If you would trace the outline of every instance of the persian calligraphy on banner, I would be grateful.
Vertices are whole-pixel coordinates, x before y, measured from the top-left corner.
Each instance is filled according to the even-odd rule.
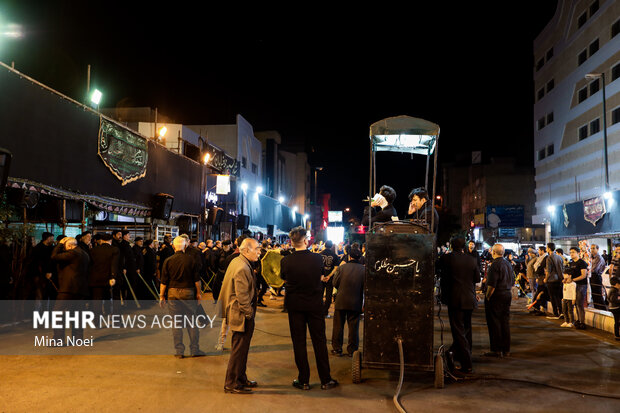
[[[146,167],[148,160],[148,144],[146,139],[112,122],[110,122],[101,117],[98,141],[98,153],[101,158],[110,171],[121,181],[122,186],[146,176]]]
[[[597,221],[601,219],[605,215],[606,211],[605,203],[603,197],[598,197],[590,199],[583,201],[584,207],[584,219],[590,223],[595,226]]]

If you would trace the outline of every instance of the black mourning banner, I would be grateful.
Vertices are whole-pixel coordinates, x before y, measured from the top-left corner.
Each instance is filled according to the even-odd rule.
[[[125,129],[120,127],[114,123],[108,121],[101,117],[98,139],[98,153],[101,158],[110,171],[121,181],[122,185],[138,180],[146,175],[146,169],[148,158],[148,149],[146,139]]]

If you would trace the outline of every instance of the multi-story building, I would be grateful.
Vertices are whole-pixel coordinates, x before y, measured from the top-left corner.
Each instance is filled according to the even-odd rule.
[[[620,85],[620,2],[612,0],[560,0],[553,18],[534,41],[534,69],[535,99],[534,110],[536,213],[533,218],[534,224],[549,223],[553,218],[553,214],[561,215],[563,205],[601,196],[607,190],[614,190],[620,188]],[[609,188],[605,189],[605,148],[608,154]],[[606,149],[603,142],[606,128],[608,142]],[[603,102],[606,97],[606,113],[603,115]],[[603,82],[606,86],[603,94]]]

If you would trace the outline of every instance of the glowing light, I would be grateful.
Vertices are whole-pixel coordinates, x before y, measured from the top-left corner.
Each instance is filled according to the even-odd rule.
[[[304,214],[303,218],[306,220],[310,217],[309,216],[308,214]]]
[[[211,155],[208,153],[206,153],[203,158],[203,162],[206,166],[207,165],[210,159]]]
[[[263,192],[263,188],[262,186],[258,186],[256,190],[256,192],[260,194],[261,193]]]
[[[612,199],[612,193],[610,192],[605,192],[603,196],[604,196],[604,198],[608,200]]]
[[[0,34],[3,36],[9,38],[15,39],[19,39],[23,37],[24,35],[21,26],[17,24],[11,23],[7,25],[5,30]]]
[[[554,213],[555,211],[555,206],[551,205],[550,204],[547,208],[547,211],[550,213]]]
[[[293,207],[293,212],[296,213],[298,211],[298,207],[296,206]]]
[[[248,184],[244,182],[244,183],[241,184],[241,188],[244,192],[247,191],[248,187]]]
[[[278,200],[280,203],[284,203],[285,199],[284,196],[279,196]]]
[[[164,137],[167,132],[167,128],[166,126],[162,126],[158,131],[158,136],[160,139]]]
[[[95,89],[91,95],[91,102],[96,105],[99,105],[100,102],[102,97],[102,92],[101,92],[97,89]]]

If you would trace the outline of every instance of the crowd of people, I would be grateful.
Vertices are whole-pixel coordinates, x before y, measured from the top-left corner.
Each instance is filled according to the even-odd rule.
[[[472,373],[471,352],[472,347],[471,328],[471,316],[479,301],[476,290],[477,284],[484,299],[485,314],[489,333],[490,350],[484,356],[501,358],[510,356],[510,338],[509,311],[512,301],[519,297],[526,297],[530,314],[563,321],[560,327],[586,329],[585,310],[588,306],[588,288],[592,299],[593,309],[610,311],[614,318],[614,335],[616,340],[620,340],[620,244],[616,244],[609,269],[610,287],[605,288],[602,277],[607,265],[607,253],[600,254],[598,245],[581,241],[577,246],[569,247],[569,257],[565,256],[564,251],[551,242],[537,249],[527,248],[521,258],[498,243],[479,255],[474,240],[465,245],[465,238],[454,238],[449,248],[445,246],[439,247],[439,258],[437,270],[440,281],[442,303],[447,304],[453,342],[448,354],[448,365],[453,374],[467,375]]]

